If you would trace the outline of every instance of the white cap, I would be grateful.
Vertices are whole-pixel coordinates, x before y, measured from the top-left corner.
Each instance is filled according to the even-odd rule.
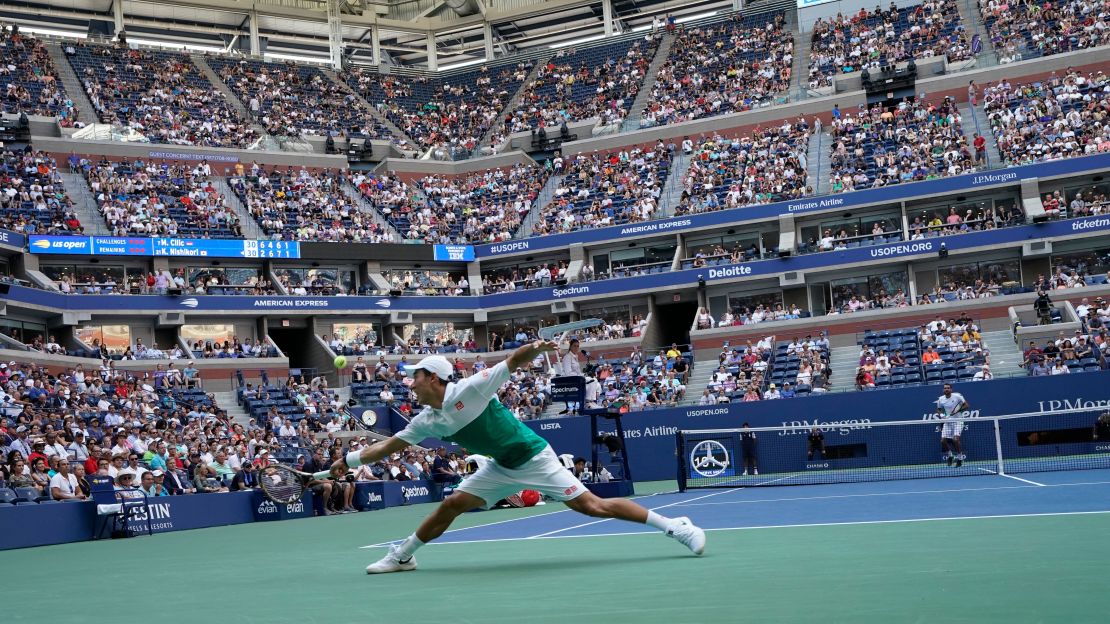
[[[437,376],[443,380],[448,381],[453,372],[453,366],[445,357],[437,355],[433,355],[424,358],[412,367],[414,371],[422,369]]]

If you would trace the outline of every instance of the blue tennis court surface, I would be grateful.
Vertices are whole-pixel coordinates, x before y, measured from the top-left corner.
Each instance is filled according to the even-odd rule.
[[[940,522],[957,519],[1044,516],[1110,513],[1110,470],[1084,470],[1005,476],[996,475],[805,486],[719,489],[659,494],[636,498],[640,504],[668,516],[688,516],[698,525],[710,531],[748,530],[791,527],[916,522]],[[615,520],[589,518],[566,509],[524,518],[496,521],[496,513],[489,513],[491,523],[449,531],[433,544],[443,544],[629,535],[654,532],[641,525]],[[387,542],[362,547],[381,547]]]

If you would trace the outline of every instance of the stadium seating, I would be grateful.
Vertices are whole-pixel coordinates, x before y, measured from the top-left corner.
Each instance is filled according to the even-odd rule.
[[[388,139],[391,133],[356,101],[354,97],[346,93],[319,69],[310,65],[287,63],[282,64],[242,59],[235,60],[217,56],[209,56],[206,60],[251,112],[260,118],[268,133],[279,136],[328,135],[367,139]]]
[[[391,239],[389,234],[366,212],[341,190],[343,178],[340,173],[329,170],[313,174],[304,169],[298,171],[288,168],[284,172],[276,167],[268,171],[256,165],[247,176],[230,178],[229,184],[247,210],[258,222],[268,236],[288,240],[309,241],[362,242],[383,242]]]
[[[641,113],[641,127],[669,124],[748,110],[773,103],[776,97],[788,88],[791,80],[794,39],[782,12],[745,15],[734,13],[728,20],[691,27],[681,26],[667,60],[658,71],[650,102]]]
[[[597,46],[560,48],[538,73],[534,81],[523,89],[519,103],[507,123],[511,132],[526,131],[535,127],[557,125],[562,119],[583,120],[597,117],[600,125],[619,124],[628,113],[658,47],[658,38],[650,35],[645,38],[635,38]]]
[[[564,176],[555,193],[555,197],[542,211],[533,228],[532,235],[540,235],[645,221],[657,216],[657,202],[670,171],[672,153],[660,143],[653,149],[636,149],[606,154],[578,155],[568,160],[564,170],[557,170],[554,174]]]
[[[422,240],[429,243],[469,243],[496,242],[510,239],[526,215],[532,210],[535,199],[546,182],[550,172],[542,167],[518,164],[510,168],[481,171],[463,177],[427,176],[417,183],[426,199],[423,205],[401,204],[390,211],[389,220],[408,240]]]
[[[893,109],[885,109],[881,106],[861,107],[856,114],[847,113],[833,119],[831,131],[833,135],[831,189],[834,193],[962,174],[975,169],[971,152],[961,126],[961,119],[954,98],[947,97],[937,104],[905,100]]]
[[[243,238],[243,233],[238,217],[222,195],[213,187],[201,168],[182,165],[139,160],[115,162],[103,159],[84,172],[100,211],[114,236],[135,235],[193,238]]]
[[[497,120],[503,108],[531,70],[530,62],[479,67],[480,68],[435,78],[380,74],[357,67],[346,74],[348,84],[381,110],[423,148],[437,148],[443,157],[458,159],[469,158],[478,147],[478,141]]]
[[[4,81],[0,102],[0,111],[15,114],[41,115],[57,117],[62,127],[73,127],[77,120],[78,110],[72,101],[67,96],[64,86],[58,78],[57,71],[43,43],[34,37],[4,29],[0,33],[0,77]]]
[[[1061,2],[1047,2],[1043,0],[1031,0],[1024,2],[1008,2],[1004,0],[979,0],[979,9],[991,40],[1002,63],[1025,60],[1103,45],[1110,43],[1110,29],[1093,26],[1099,3],[1091,0],[1068,0]],[[1106,19],[1104,6],[1101,19]]]
[[[707,139],[695,146],[683,184],[685,189],[682,199],[675,211],[676,215],[702,213],[756,204],[763,204],[800,198],[808,193],[806,164],[809,136],[808,127],[786,123],[781,126],[767,129],[755,135],[728,139],[718,136]]]
[[[954,0],[927,0],[921,4],[884,10],[877,6],[873,13],[864,9],[848,16],[839,13],[831,20],[819,19],[813,24],[809,71],[809,86],[813,89],[832,85],[832,78],[838,74],[854,72],[866,68],[877,68],[916,58],[944,55],[950,63],[972,57],[971,47]]]
[[[0,157],[0,228],[32,234],[81,234],[82,227],[71,200],[64,190],[55,160],[44,152],[15,152],[3,149]]]
[[[983,107],[998,143],[999,151],[1007,164],[1014,165],[1110,152],[1110,128],[1105,120],[1105,109],[1110,106],[1109,79],[1102,73],[1091,75],[1070,71],[1062,77],[1054,74],[1048,80],[1014,86],[1005,80],[985,89]]]
[[[257,134],[203,75],[186,55],[171,52],[78,44],[69,60],[102,122],[124,125],[145,136],[152,142],[217,147],[245,147],[258,138]]]

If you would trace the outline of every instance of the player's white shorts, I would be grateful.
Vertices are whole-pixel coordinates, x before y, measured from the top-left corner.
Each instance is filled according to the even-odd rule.
[[[960,436],[964,428],[964,422],[957,420],[945,420],[940,437],[947,439],[953,439]]]
[[[474,495],[485,501],[487,507],[494,505],[500,500],[526,489],[536,490],[543,494],[560,501],[572,500],[582,494],[588,489],[564,466],[549,446],[517,469],[510,469],[502,466],[490,459],[473,474],[463,480],[456,489]]]

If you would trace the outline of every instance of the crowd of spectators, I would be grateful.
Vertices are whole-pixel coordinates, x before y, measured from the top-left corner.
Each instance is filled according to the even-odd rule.
[[[402,235],[409,240],[422,240],[428,243],[456,243],[463,244],[505,241],[511,239],[523,219],[532,210],[534,201],[545,184],[550,173],[547,168],[519,163],[508,168],[484,170],[461,177],[435,175],[422,178],[418,184],[426,199],[422,205],[412,203],[396,205],[387,216]]]
[[[794,41],[791,28],[786,25],[785,14],[780,12],[745,16],[735,12],[729,20],[695,27],[680,26],[668,58],[658,71],[649,103],[641,113],[641,127],[669,124],[728,113],[740,112],[772,104],[776,96],[790,88]]]
[[[57,118],[61,127],[81,127],[77,119],[80,110],[67,95],[45,45],[36,38],[20,33],[17,24],[10,27],[0,25],[0,81],[3,85],[2,99],[0,99],[0,111],[12,114],[43,115]]]
[[[283,171],[277,167],[267,170],[255,163],[246,175],[230,177],[227,182],[267,235],[275,239],[334,242],[363,242],[368,243],[393,242],[394,235],[375,220],[373,214],[364,210],[342,190],[343,174],[328,169],[314,173],[303,167],[299,170],[289,167]]]
[[[81,158],[78,167],[84,174],[101,213],[114,236],[135,236],[201,238],[242,238],[244,234],[235,210],[227,204],[226,198],[211,184],[211,167],[207,161],[192,165],[140,159],[114,162],[102,157],[97,163]]]
[[[204,464],[227,470],[228,480],[241,469],[241,463],[255,459],[265,447],[240,426],[232,423],[225,411],[215,404],[214,396],[187,385],[184,374],[176,375],[161,367],[149,374],[119,371],[107,363],[97,371],[85,371],[80,365],[55,374],[40,366],[11,362],[0,364],[0,453],[0,480],[9,488],[33,488],[42,499],[89,498],[89,476],[107,476],[123,487],[142,487],[150,497],[208,491],[208,483],[194,484],[195,467]],[[226,491],[227,483],[216,488]]]
[[[465,273],[452,273],[443,271],[415,270],[383,270],[382,274],[389,283],[391,291],[400,291],[405,295],[450,296],[466,296],[471,294],[470,286]]]
[[[483,66],[478,69],[440,78],[421,76],[410,77],[381,74],[374,71],[357,68],[347,73],[347,81],[424,149],[433,148],[439,158],[466,158],[478,148],[478,143],[486,132],[497,123],[504,107],[532,70],[531,61],[493,67]]]
[[[1110,79],[1103,71],[1087,74],[1069,69],[1062,77],[1054,72],[1045,81],[1015,85],[1004,79],[984,89],[983,106],[991,128],[997,140],[999,152],[1007,164],[1016,165],[1075,157],[1110,151],[1110,123],[1107,119],[1107,112],[1110,108]]]
[[[70,197],[66,194],[55,160],[43,151],[36,152],[29,147],[22,151],[3,150],[0,154],[0,228],[31,234],[82,234],[83,230]]]
[[[914,240],[1015,226],[1024,224],[1025,216],[1017,204],[996,206],[985,209],[965,209],[962,215],[956,207],[949,207],[946,215],[943,210],[936,210],[914,217],[910,224],[910,240]]]
[[[355,98],[314,66],[290,63],[281,64],[242,59],[237,60],[209,55],[206,60],[270,135],[296,137],[302,135],[342,136],[369,139],[389,139],[391,134]]]
[[[1110,15],[1105,4],[1096,0],[1065,0],[1058,2],[1046,2],[1042,0],[979,0],[979,9],[1001,64],[1110,44],[1110,30],[1107,26]]]
[[[973,56],[971,46],[954,0],[926,0],[920,4],[899,9],[893,1],[885,12],[879,5],[872,11],[861,8],[859,12],[846,16],[840,12],[832,19],[819,18],[813,25],[809,71],[809,86],[813,89],[830,86],[834,75],[868,69],[875,69],[916,58],[946,56],[949,62],[966,60]]]
[[[566,283],[568,264],[566,260],[556,263],[545,263],[529,268],[515,267],[492,269],[482,273],[482,294],[490,294],[537,288],[543,288]]]
[[[682,142],[683,153],[690,157],[690,165],[683,183],[684,189],[680,202],[674,211],[676,215],[693,214],[794,199],[813,193],[807,186],[807,156],[810,128],[803,118],[794,123],[786,121],[780,126],[764,129],[756,128],[750,136],[727,138],[718,135],[702,139],[696,144],[687,137]]]
[[[835,107],[830,131],[834,141],[831,156],[830,190],[835,193],[963,174],[976,169],[974,155],[962,131],[961,118],[954,98],[948,97],[936,104],[907,99],[892,107],[860,105],[858,112],[843,114]]]
[[[646,221],[658,216],[658,202],[668,175],[673,154],[671,149],[661,142],[651,149],[634,148],[606,154],[576,154],[565,161],[558,157],[553,160],[553,175],[563,176],[554,193],[553,200],[543,208],[533,227],[532,235],[545,235],[606,226]]]
[[[243,120],[221,92],[215,89],[186,55],[160,51],[130,49],[124,42],[117,42],[113,47],[80,43],[67,46],[66,53],[92,104],[102,122],[123,125],[143,135],[152,142],[213,147],[245,147],[260,138],[249,123]]]
[[[361,171],[350,171],[347,175],[347,181],[358,190],[364,199],[388,221],[395,226],[406,215],[412,211],[412,206],[419,203],[419,191],[415,185],[410,185],[398,177],[387,174],[372,174]],[[393,236],[390,231],[389,240],[384,242],[392,242]]]
[[[627,115],[638,93],[659,44],[660,37],[653,32],[642,38],[622,41],[605,45],[582,48],[569,47],[561,48],[540,69],[532,82],[524,86],[515,110],[506,113],[503,124],[503,137],[512,132],[528,131],[533,128],[559,126],[561,122],[597,118],[600,126],[619,125]]]
[[[772,306],[760,304],[752,306],[737,306],[726,309],[721,315],[719,319],[715,321],[708,309],[700,307],[696,315],[697,329],[710,329],[716,327],[729,327],[755,324],[774,321],[799,319],[808,317],[810,313],[794,304],[787,306],[780,303]]]

